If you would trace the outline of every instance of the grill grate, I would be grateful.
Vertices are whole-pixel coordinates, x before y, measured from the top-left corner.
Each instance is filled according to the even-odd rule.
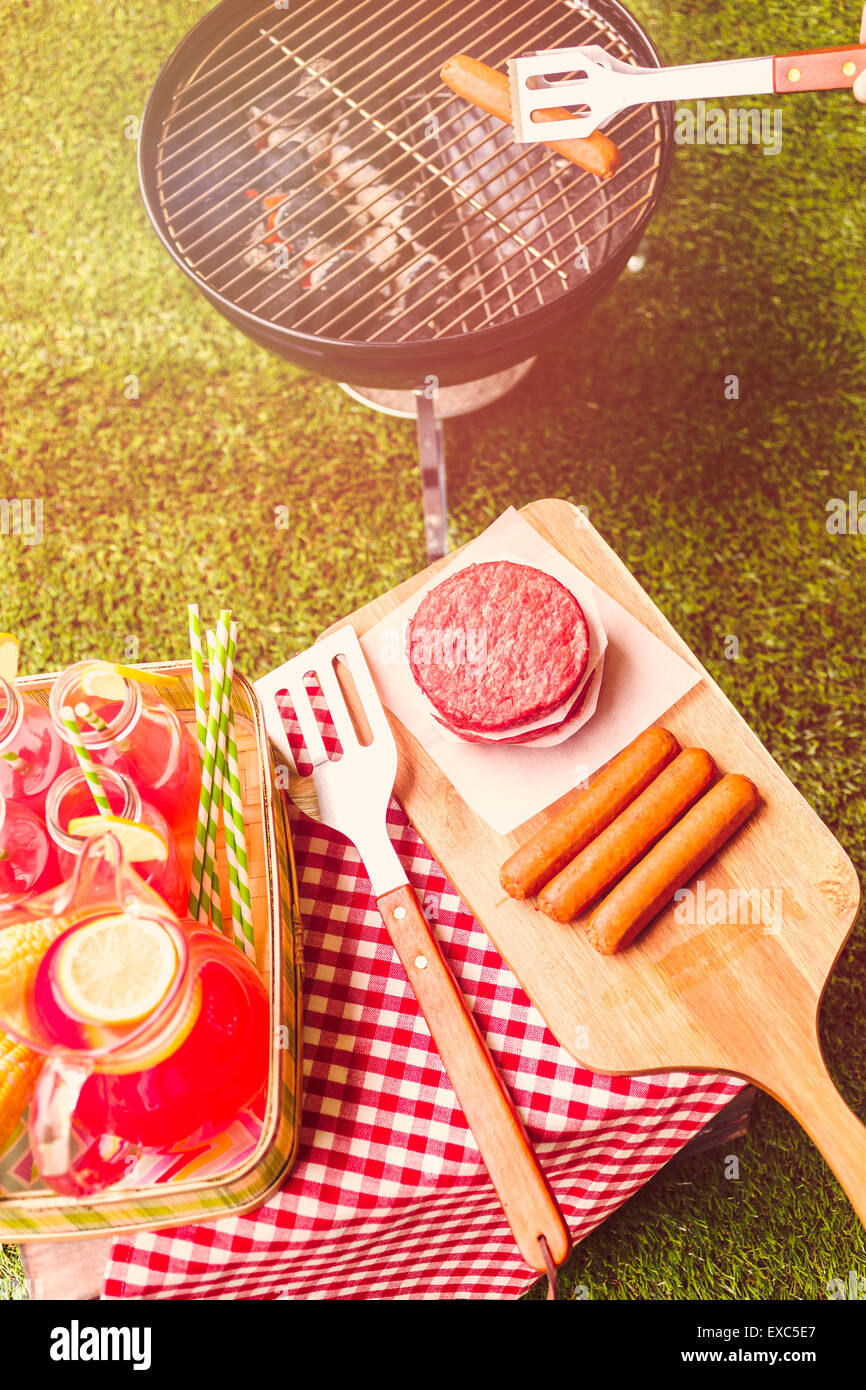
[[[597,43],[624,60],[635,61],[626,43],[591,8],[566,0],[516,9],[512,0],[440,3],[366,0],[351,7],[305,3],[284,12],[270,4],[255,11],[216,46],[175,94],[157,144],[157,187],[168,232],[188,268],[204,285],[266,323],[348,342],[407,343],[457,337],[514,320],[573,288],[626,241],[654,194],[660,166],[661,128],[656,107],[633,108],[606,130],[623,152],[615,178],[604,184],[540,146],[516,146],[508,128],[448,93],[437,76],[444,59],[464,50],[500,69],[509,55],[573,43]]]

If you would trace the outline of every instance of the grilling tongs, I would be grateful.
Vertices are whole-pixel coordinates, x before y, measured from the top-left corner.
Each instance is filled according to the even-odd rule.
[[[290,767],[294,764],[276,698],[284,688],[293,706],[312,767],[320,818],[355,843],[369,876],[377,904],[492,1181],[521,1254],[533,1271],[547,1273],[552,1293],[555,1287],[554,1266],[562,1263],[570,1249],[570,1234],[523,1126],[475,1020],[442,953],[389,838],[385,818],[397,771],[396,743],[354,629],[348,625],[339,628],[256,683],[270,738]],[[343,752],[337,761],[329,760],[304,681],[310,673],[316,679],[334,724]],[[359,740],[334,666],[338,658],[349,671],[372,739],[365,747]]]
[[[654,102],[849,88],[866,68],[866,44],[770,56],[649,69],[625,63],[595,44],[532,53],[508,61],[513,126],[517,142],[532,142],[586,138],[620,112],[632,106]],[[533,119],[536,112],[545,112],[540,120]]]

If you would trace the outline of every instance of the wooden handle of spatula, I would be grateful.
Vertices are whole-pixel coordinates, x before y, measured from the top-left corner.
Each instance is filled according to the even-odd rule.
[[[866,44],[807,51],[774,57],[773,62],[774,91],[778,93],[799,91],[812,91],[838,89],[852,86],[861,72],[866,71]]]
[[[522,1256],[531,1269],[544,1273],[546,1266],[540,1239],[543,1235],[554,1263],[559,1266],[569,1253],[571,1243],[567,1226],[537,1159],[526,1131],[474,1018],[430,928],[412,889],[407,884],[378,899],[379,909],[416,996],[421,1011],[494,1186]]]
[[[866,1228],[866,1127],[848,1106],[836,1088],[825,1066],[816,1040],[813,1056],[799,1058],[802,1065],[792,1066],[786,1075],[774,1085],[767,1084],[763,1087],[779,1099],[804,1128],[825,1158],[846,1194],[862,1225]]]

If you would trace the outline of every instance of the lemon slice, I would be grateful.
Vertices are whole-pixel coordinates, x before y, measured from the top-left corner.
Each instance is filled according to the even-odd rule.
[[[126,681],[132,680],[152,685],[161,686],[172,684],[177,680],[177,676],[159,672],[149,671],[119,663],[106,662],[90,668],[83,673],[81,683],[83,692],[88,695],[101,697],[107,700],[121,702],[126,698]]]
[[[19,658],[19,641],[14,635],[3,632],[0,636],[0,677],[9,682],[14,681],[17,675]]]
[[[178,960],[174,944],[167,930],[156,921],[122,915],[113,915],[85,925],[72,933],[59,952],[56,981],[65,1001],[77,1014],[94,1022],[115,1025],[135,1023],[145,1018],[164,1000],[177,974]]]
[[[117,663],[112,663],[112,669],[125,678],[157,686],[163,686],[174,684],[178,679],[178,675],[149,670]]]
[[[115,667],[107,664],[88,668],[82,673],[81,687],[84,694],[101,698],[108,701],[121,703],[125,701],[127,694],[127,686],[125,676]]]
[[[119,841],[124,858],[132,864],[151,861],[166,862],[169,856],[169,846],[161,834],[145,824],[110,815],[95,815],[75,818],[69,822],[68,831],[74,837],[85,839],[93,838],[108,832],[112,833]]]

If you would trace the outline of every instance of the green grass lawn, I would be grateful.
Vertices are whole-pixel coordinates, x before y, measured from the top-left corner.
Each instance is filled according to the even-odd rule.
[[[2,496],[44,498],[44,543],[0,538],[0,627],[21,634],[24,672],[56,668],[90,653],[153,659],[185,656],[184,604],[230,605],[242,625],[243,667],[254,678],[314,638],[325,625],[425,564],[414,427],[356,406],[333,384],[264,354],[220,318],[172,264],[152,232],[137,191],[135,142],[124,136],[166,55],[210,0],[86,4],[72,0],[1,0],[5,61],[2,257]],[[508,507],[553,494],[581,503],[859,865],[866,860],[863,768],[866,535],[827,533],[827,501],[866,487],[866,293],[863,182],[866,113],[845,93],[794,97],[783,106],[783,150],[773,158],[753,147],[679,148],[666,197],[649,228],[647,268],[623,276],[607,300],[541,355],[529,379],[500,405],[446,427],[453,537],[464,541]],[[821,1158],[786,1111],[762,1097],[750,1135],[738,1144],[740,1179],[726,1179],[722,1150],[674,1161],[576,1251],[562,1284],[600,1299],[821,1299],[830,1277],[866,1276],[863,1232]],[[858,6],[825,0],[756,6],[741,0],[633,4],[667,61],[692,61],[856,41]],[[826,992],[820,1037],[831,1072],[849,1103],[864,1117],[866,935],[860,920]],[[0,1291],[17,1258],[0,1251]],[[724,379],[739,377],[740,399],[725,400]],[[289,507],[290,529],[274,526],[277,507]],[[728,636],[739,638],[739,659],[725,659]],[[137,400],[123,394],[131,375],[140,384]]]

